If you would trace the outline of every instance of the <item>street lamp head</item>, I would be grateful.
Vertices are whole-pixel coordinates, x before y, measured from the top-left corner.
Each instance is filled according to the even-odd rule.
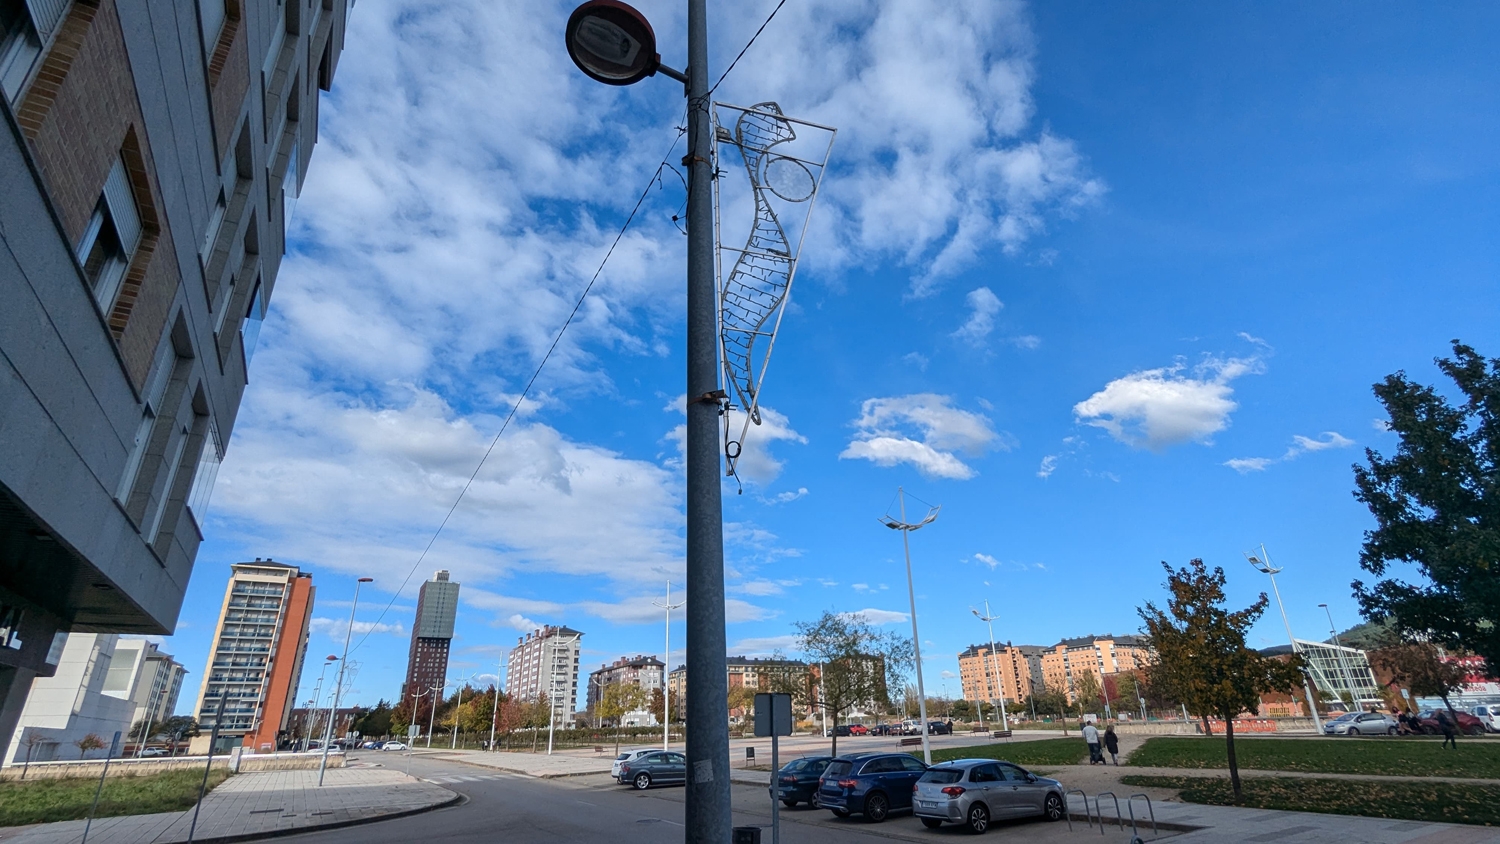
[[[1328,604],[1324,603],[1321,603],[1317,605],[1321,608],[1325,608],[1326,609],[1328,608]]]
[[[971,612],[975,617],[983,619],[983,617],[977,609],[971,608]]]
[[[660,66],[653,29],[643,14],[631,6],[619,0],[588,0],[573,11],[567,23],[565,37],[568,53],[578,68],[591,78],[606,84],[620,86],[632,84],[655,74]]]
[[[325,658],[327,662],[338,661],[339,657],[335,655],[329,655]]]
[[[373,582],[373,577],[362,577],[358,579],[358,583],[368,583]]]

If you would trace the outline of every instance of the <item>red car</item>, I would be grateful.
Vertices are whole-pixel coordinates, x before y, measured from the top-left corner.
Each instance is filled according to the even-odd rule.
[[[1487,731],[1483,721],[1470,713],[1460,711],[1456,712],[1456,719],[1459,732],[1471,735],[1482,735]],[[1437,710],[1424,710],[1416,715],[1421,727],[1425,733],[1434,735],[1443,733],[1437,718]],[[1455,714],[1445,710],[1445,714],[1451,719],[1455,718]]]
[[[869,734],[869,730],[865,725],[859,724],[849,725],[849,732],[851,736],[864,736]]]

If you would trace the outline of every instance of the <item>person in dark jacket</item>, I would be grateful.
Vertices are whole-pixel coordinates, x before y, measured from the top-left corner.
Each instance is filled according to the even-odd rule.
[[[1114,729],[1113,725],[1108,725],[1103,737],[1105,748],[1110,755],[1113,764],[1118,766],[1118,758],[1119,746],[1118,737]]]
[[[1452,748],[1456,750],[1456,728],[1453,720],[1446,711],[1438,710],[1436,718],[1444,737],[1443,747],[1446,748],[1451,744]]]

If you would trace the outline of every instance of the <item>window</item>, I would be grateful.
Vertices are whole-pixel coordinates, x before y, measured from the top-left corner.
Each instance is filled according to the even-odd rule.
[[[977,766],[970,770],[969,781],[975,783],[1000,782],[1002,778],[996,765],[990,764],[986,764]]]
[[[165,484],[160,496],[155,503],[153,514],[150,516],[148,529],[143,533],[146,543],[154,545],[163,520],[182,461],[183,454],[189,439],[190,431],[186,426],[180,426],[174,432],[169,446],[167,463],[168,471]]]
[[[24,0],[0,0],[0,90],[8,99],[15,100],[41,50],[40,36]]]
[[[123,160],[117,158],[107,177],[101,197],[78,245],[77,254],[95,299],[106,315],[112,310],[131,258],[141,236],[141,222]]]
[[[222,458],[222,447],[216,423],[210,420],[208,435],[203,445],[198,467],[194,477],[193,486],[188,499],[187,506],[192,512],[195,520],[201,530]]]
[[[265,317],[265,311],[261,286],[258,280],[250,294],[246,314],[240,328],[246,365],[251,361]]]
[[[226,199],[222,189],[218,195],[216,204],[211,213],[204,241],[200,250],[200,258],[206,267],[216,245],[218,237],[227,210]]]
[[[116,493],[116,498],[122,503],[126,503],[135,483],[154,424],[160,409],[160,404],[168,383],[171,367],[177,357],[169,351],[158,354],[158,358],[148,376],[143,396],[143,414]]]

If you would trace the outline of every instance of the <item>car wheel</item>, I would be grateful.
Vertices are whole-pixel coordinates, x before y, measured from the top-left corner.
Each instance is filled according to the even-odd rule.
[[[798,801],[794,799],[783,799],[781,802],[788,808],[794,808],[798,805]]]
[[[873,823],[883,822],[889,815],[889,802],[885,795],[877,792],[866,797],[864,813],[866,821]]]
[[[1360,735],[1360,731],[1356,728],[1351,727],[1347,730],[1346,735],[1352,737]]]
[[[1057,821],[1062,819],[1065,815],[1065,810],[1062,799],[1057,794],[1049,794],[1045,801],[1044,810],[1044,817],[1049,821]]]
[[[1475,726],[1466,731],[1469,735],[1474,736],[1483,735],[1484,731],[1483,727]]]
[[[935,829],[940,827],[942,823],[940,819],[924,817],[920,819],[924,827],[931,829]]]
[[[1388,729],[1387,734],[1391,736],[1394,736],[1398,734],[1398,729],[1394,727]]]
[[[642,772],[634,777],[633,782],[634,787],[638,790],[645,790],[649,788],[651,784],[651,778],[649,774]]]
[[[971,834],[982,834],[987,830],[989,823],[989,814],[986,806],[982,803],[975,802],[970,808],[967,815],[966,828]]]
[[[836,817],[843,818],[847,818],[851,814],[849,810],[841,808],[833,808],[831,810]]]

